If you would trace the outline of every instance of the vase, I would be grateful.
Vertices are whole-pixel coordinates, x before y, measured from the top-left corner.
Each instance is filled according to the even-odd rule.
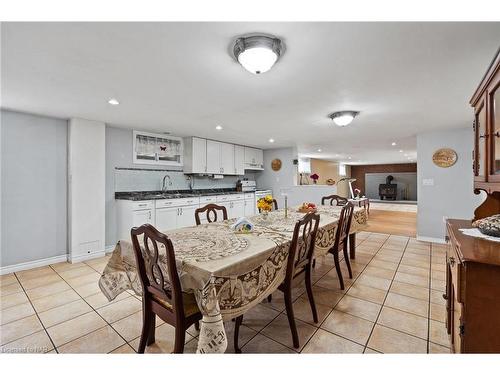
[[[264,221],[267,221],[269,216],[269,211],[265,210],[262,210],[261,212],[261,216]]]

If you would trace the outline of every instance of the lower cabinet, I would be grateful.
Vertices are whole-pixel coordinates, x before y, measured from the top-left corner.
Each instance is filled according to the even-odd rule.
[[[245,199],[244,202],[244,216],[248,218],[248,217],[253,216],[256,214],[255,210],[256,212],[255,198],[251,198],[253,199]]]
[[[161,231],[171,230],[177,228],[177,219],[179,211],[179,207],[170,207],[166,208],[156,208],[156,228]]]
[[[243,200],[238,200],[236,201],[230,201],[229,203],[228,214],[228,218],[239,218],[245,216],[245,201]]]

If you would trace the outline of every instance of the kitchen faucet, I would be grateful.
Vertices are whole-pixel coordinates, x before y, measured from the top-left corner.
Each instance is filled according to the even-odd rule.
[[[171,177],[167,174],[163,177],[162,182],[162,191],[165,191],[166,189],[166,180],[168,177],[168,186],[172,186],[172,184]]]

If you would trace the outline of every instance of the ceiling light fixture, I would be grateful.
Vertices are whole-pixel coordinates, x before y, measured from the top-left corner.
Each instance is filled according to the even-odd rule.
[[[399,152],[402,153],[404,151],[400,149]]]
[[[273,36],[259,35],[248,35],[250,36],[241,37],[236,40],[233,47],[233,54],[236,60],[248,71],[254,74],[260,74],[266,72],[271,69],[274,65],[284,53],[284,44],[280,39]]]
[[[350,124],[353,120],[359,113],[358,111],[353,111],[349,110],[347,111],[343,111],[335,112],[329,115],[328,117],[332,119],[335,124],[341,127],[348,126],[346,125]]]
[[[396,142],[392,142],[391,146],[392,144],[392,146],[396,146]]]
[[[221,130],[224,128],[220,125],[218,125],[214,128],[217,130]]]
[[[348,158],[349,160],[353,158],[349,156]]]
[[[272,138],[270,138],[269,141],[270,143],[274,143],[276,141]]]
[[[114,106],[119,105],[119,101],[115,98],[110,98],[108,101],[109,104]]]
[[[322,152],[322,149],[320,148],[316,151],[318,152]]]

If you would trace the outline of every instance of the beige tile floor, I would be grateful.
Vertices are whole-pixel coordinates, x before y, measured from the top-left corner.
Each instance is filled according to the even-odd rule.
[[[370,202],[370,209],[383,210],[391,211],[408,212],[415,212],[415,214],[418,210],[418,206],[416,204],[394,203],[387,203],[391,201],[386,201],[388,202]]]
[[[345,264],[342,264],[347,289],[341,292],[331,257],[319,260],[314,271],[314,294],[320,320],[316,325],[312,320],[310,309],[304,289],[299,287],[294,290],[294,308],[301,346],[298,350],[293,348],[282,296],[279,292],[274,293],[272,303],[264,302],[245,314],[239,342],[244,353],[448,353],[448,339],[444,325],[445,308],[443,299],[445,250],[443,246],[421,242],[411,238],[384,234],[363,232],[358,235],[356,260],[352,262],[354,279],[348,279]],[[20,352],[41,353],[134,353],[137,347],[142,323],[140,299],[127,291],[109,303],[97,286],[97,281],[108,259],[104,257],[77,264],[61,263],[36,269],[1,276],[1,316],[0,351],[4,353]],[[174,332],[173,328],[157,319],[156,343],[148,348],[148,352],[172,352]],[[185,352],[196,351],[198,333],[191,327],[186,338]],[[232,352],[233,322],[226,322],[226,330],[229,340],[228,352]]]

